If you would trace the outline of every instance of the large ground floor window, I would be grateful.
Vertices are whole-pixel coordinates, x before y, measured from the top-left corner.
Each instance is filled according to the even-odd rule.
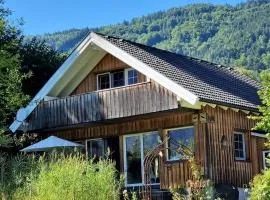
[[[144,166],[143,162],[147,152],[153,149],[158,145],[160,140],[158,132],[149,132],[147,133],[143,133],[131,135],[124,136],[124,161],[125,183],[126,186],[138,186],[144,184]],[[159,184],[160,180],[159,179],[159,162],[157,157],[153,162],[150,174],[151,184]]]
[[[182,127],[170,129],[167,130],[167,137],[169,137],[168,145],[167,158],[168,161],[183,160],[189,159],[185,156],[187,155],[182,155],[176,152],[177,148],[179,148],[178,144],[184,145],[185,146],[194,152],[195,131],[195,130],[193,126],[188,126],[190,127]]]

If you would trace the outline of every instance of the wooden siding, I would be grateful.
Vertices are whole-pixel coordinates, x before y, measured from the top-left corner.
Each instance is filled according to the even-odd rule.
[[[179,111],[167,115],[162,117],[155,117],[155,118],[139,120],[139,119],[127,122],[114,124],[110,124],[99,126],[70,130],[55,132],[53,133],[60,137],[72,140],[82,140],[90,138],[106,138],[110,137],[119,136],[120,152],[119,159],[120,157],[120,169],[123,174],[123,135],[130,134],[146,132],[151,131],[159,131],[162,136],[166,137],[165,133],[166,133],[165,129],[177,127],[188,126],[193,125],[192,118],[193,112],[189,112],[183,113]],[[164,150],[163,154],[164,156],[161,161],[160,170],[160,185],[162,189],[167,189],[170,187],[177,187],[181,185],[184,186],[187,180],[191,178],[191,172],[187,161],[180,161],[166,162],[166,153]],[[204,140],[204,133],[203,131],[199,133],[201,126],[199,125],[195,125],[196,134],[195,135],[195,139],[196,143],[195,146],[196,155],[202,157],[198,158],[201,162],[203,167],[204,159],[203,155],[205,147]]]
[[[72,95],[80,94],[97,90],[97,77],[96,79],[97,74],[99,74],[112,71],[125,69],[130,67],[125,63],[109,54],[106,54],[104,57],[97,65],[86,77],[77,87],[72,93]],[[146,77],[143,74],[139,73],[138,74],[138,81],[139,83],[144,82],[146,81]]]
[[[230,109],[224,110],[219,107],[213,108],[209,106],[205,106],[202,111],[207,113],[208,117],[212,122],[207,123],[208,135],[209,135],[207,143],[209,147],[209,175],[210,179],[217,183],[224,183],[233,184],[239,187],[244,187],[242,186],[249,184],[250,179],[260,170],[253,170],[253,166],[259,161],[253,157],[257,157],[262,152],[257,152],[257,145],[252,145],[251,134],[251,129],[255,126],[254,120],[248,119],[248,115],[240,111],[236,112]],[[243,132],[245,136],[245,144],[246,148],[247,160],[243,161],[238,161],[234,159],[234,154],[233,131]],[[226,137],[228,145],[225,148],[221,146],[221,139],[223,135]]]
[[[82,140],[90,138],[98,138],[119,137],[120,153],[119,157],[120,161],[120,171],[123,172],[123,135],[153,131],[159,131],[163,138],[166,138],[166,129],[171,128],[194,125],[196,130],[195,139],[195,153],[196,157],[199,161],[205,176],[218,183],[232,184],[236,186],[241,187],[248,184],[252,177],[261,171],[263,167],[262,158],[262,151],[265,150],[264,144],[265,139],[252,136],[250,132],[254,125],[253,121],[247,118],[248,115],[240,111],[236,112],[230,109],[224,110],[218,106],[214,108],[207,106],[200,111],[184,112],[179,110],[162,116],[158,116],[147,119],[142,119],[138,118],[133,120],[123,122],[119,121],[112,124],[97,125],[89,127],[79,128],[47,133],[50,134],[55,134],[60,137],[72,140]],[[166,189],[173,187],[185,186],[186,181],[191,178],[191,171],[187,161],[167,161],[165,150],[160,162],[160,185],[161,189]],[[245,141],[248,160],[242,161],[236,161],[234,158],[233,131],[242,131],[245,135]],[[199,115],[202,113],[207,113],[207,123],[199,122],[193,124],[192,119],[194,115]],[[228,146],[224,147],[221,146],[221,141],[222,135],[226,137]]]
[[[142,115],[144,114],[170,110],[178,108],[177,98],[173,93],[162,87],[152,82],[148,82],[129,86],[99,91],[48,101],[41,102],[33,112],[29,118],[28,131],[56,128],[71,126],[93,122],[97,122],[126,117]]]
[[[253,166],[253,175],[260,173],[264,168],[263,163],[263,154],[261,153],[265,150],[268,150],[265,146],[266,139],[264,138],[252,136],[251,139],[251,147],[252,151],[251,158]]]

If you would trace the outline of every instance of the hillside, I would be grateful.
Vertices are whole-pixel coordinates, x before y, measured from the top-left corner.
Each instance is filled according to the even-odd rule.
[[[226,5],[196,4],[167,10],[158,12],[118,24],[91,29],[106,34],[125,38],[130,40],[183,54],[221,64],[239,67],[243,66],[249,69],[255,70],[270,69],[270,0],[253,0],[236,6]],[[73,29],[62,32],[47,34],[37,37],[46,41],[52,46],[61,51],[70,51],[89,31],[88,27],[84,29]]]

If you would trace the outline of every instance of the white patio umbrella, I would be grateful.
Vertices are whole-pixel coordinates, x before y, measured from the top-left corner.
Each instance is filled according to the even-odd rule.
[[[55,136],[51,136],[47,138],[29,146],[19,151],[26,152],[33,152],[46,151],[50,151],[54,149],[60,148],[77,147],[83,147],[84,145],[73,142],[63,139],[59,138]]]

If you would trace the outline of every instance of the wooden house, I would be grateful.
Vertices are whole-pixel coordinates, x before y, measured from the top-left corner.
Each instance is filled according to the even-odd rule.
[[[145,170],[143,162],[147,151],[156,147],[159,143],[168,139],[165,149],[160,152],[161,156],[155,163],[150,174],[151,184],[161,189],[183,186],[192,175],[187,160],[182,156],[171,150],[174,144],[170,140],[175,140],[190,147],[194,152],[205,177],[209,178],[216,183],[232,184],[238,187],[242,187],[250,181],[253,176],[261,171],[265,166],[265,155],[269,152],[264,148],[265,135],[260,133],[252,132],[255,122],[247,117],[251,114],[258,114],[257,106],[260,102],[257,91],[261,86],[255,81],[237,72],[233,69],[211,63],[201,60],[177,54],[118,38],[92,32],[80,43],[63,64],[26,107],[19,110],[16,119],[9,128],[14,132],[21,130],[31,133],[37,133],[44,136],[53,135],[70,140],[85,143],[87,155],[102,157],[109,148],[120,172],[124,174],[126,187],[142,186],[145,182],[144,177]]]

